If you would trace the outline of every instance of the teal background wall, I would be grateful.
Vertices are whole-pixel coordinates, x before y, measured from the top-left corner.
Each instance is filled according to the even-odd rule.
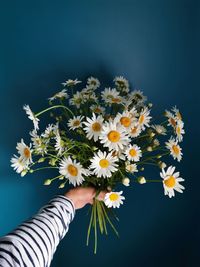
[[[65,191],[43,186],[47,172],[22,177],[16,175],[10,167],[10,157],[15,151],[16,142],[22,137],[28,142],[28,132],[32,126],[22,110],[23,104],[27,103],[36,111],[47,105],[46,98],[59,89],[61,82],[68,78],[84,79],[90,75],[96,76],[103,82],[110,83],[115,75],[123,75],[130,80],[131,84],[142,90],[154,104],[154,114],[159,114],[165,109],[176,105],[182,110],[187,134],[183,144],[184,160],[177,166],[185,180],[186,189],[184,195],[178,194],[173,200],[163,196],[163,190],[161,184],[136,185],[124,189],[126,196],[126,203],[117,212],[120,219],[118,227],[121,236],[119,241],[110,231],[108,238],[100,238],[98,253],[95,257],[90,246],[89,250],[85,245],[87,226],[89,219],[86,215],[88,207],[78,211],[67,235],[58,248],[51,267],[80,266],[144,267],[149,266],[161,266],[188,267],[199,266],[200,235],[199,222],[199,133],[199,70],[198,65],[199,59],[197,51],[199,47],[198,33],[199,15],[199,1],[173,0],[132,1],[122,0],[99,1],[95,0],[75,1],[60,0],[56,1],[8,1],[0,2],[1,47],[0,52],[1,61],[0,66],[0,120],[1,124],[0,139],[0,235],[4,235],[34,213],[57,193],[62,193]],[[146,174],[150,177],[158,177],[158,170],[153,169]]]

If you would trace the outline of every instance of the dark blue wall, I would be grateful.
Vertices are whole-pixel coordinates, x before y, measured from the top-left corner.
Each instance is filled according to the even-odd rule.
[[[29,175],[22,178],[14,173],[10,166],[10,157],[15,151],[16,142],[23,136],[27,142],[27,133],[31,126],[22,109],[23,104],[28,103],[36,111],[47,105],[46,98],[60,88],[60,83],[69,77],[83,79],[90,75],[96,76],[104,82],[110,83],[115,75],[123,75],[129,79],[132,85],[142,90],[154,104],[154,113],[158,114],[165,109],[177,105],[183,113],[187,135],[183,144],[184,158],[178,167],[185,180],[186,189],[184,195],[178,194],[174,200],[163,196],[163,190],[160,184],[136,185],[126,189],[126,203],[117,211],[121,221],[118,226],[121,236],[119,241],[110,231],[108,238],[100,238],[98,254],[94,256],[91,249],[85,247],[87,223],[89,219],[86,215],[87,208],[78,211],[67,235],[61,244],[55,256],[52,267],[77,266],[100,266],[125,267],[167,266],[184,267],[199,266],[198,254],[200,249],[199,240],[200,236],[198,212],[200,178],[197,169],[199,161],[199,150],[198,146],[199,128],[198,108],[199,100],[199,81],[195,78],[198,70],[194,63],[198,61],[195,50],[198,46],[197,32],[199,10],[198,1],[173,0],[147,1],[88,0],[76,1],[16,1],[12,1],[1,1],[0,8],[1,37],[0,90],[0,120],[1,124],[0,137],[0,235],[4,235],[21,222],[33,214],[55,194],[59,192],[57,188],[51,188],[41,185],[48,174],[44,172],[36,175]],[[150,177],[158,177],[158,170],[147,173]]]

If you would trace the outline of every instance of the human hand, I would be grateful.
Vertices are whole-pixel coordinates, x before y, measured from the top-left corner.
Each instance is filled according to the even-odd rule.
[[[72,200],[73,204],[74,202],[75,209],[79,209],[84,207],[87,204],[93,204],[93,200],[96,194],[96,192],[95,188],[91,187],[78,187],[71,189],[67,192],[65,194],[66,197]],[[96,198],[101,201],[103,201],[106,193],[108,193],[105,191],[101,191]]]

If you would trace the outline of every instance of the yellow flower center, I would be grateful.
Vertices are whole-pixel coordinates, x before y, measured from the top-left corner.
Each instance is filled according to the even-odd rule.
[[[177,145],[173,145],[172,148],[172,149],[176,155],[178,155],[180,151],[179,147]]]
[[[179,126],[177,126],[176,129],[176,133],[179,134],[181,133],[181,130]]]
[[[118,200],[119,197],[118,194],[114,193],[111,193],[109,197],[109,198],[111,201],[115,201]]]
[[[176,122],[174,118],[170,118],[170,123],[173,124],[171,125],[175,127],[176,126]]]
[[[125,127],[129,127],[131,123],[131,119],[128,117],[121,117],[120,121],[123,126]]]
[[[78,169],[74,166],[75,165],[69,164],[67,168],[68,171],[71,176],[77,176],[78,172]]]
[[[25,149],[24,147],[24,154],[26,158],[30,158],[31,154],[30,149],[26,147]]]
[[[120,98],[112,98],[112,102],[114,103],[118,103],[122,101],[121,100]]]
[[[106,159],[101,159],[99,162],[100,167],[103,168],[108,168],[109,164],[110,164],[108,160]]]
[[[119,155],[119,152],[115,151],[113,151],[112,154],[113,157],[115,157]]]
[[[95,114],[96,113],[100,113],[101,111],[101,109],[97,107],[94,109]]]
[[[118,131],[112,130],[114,131],[110,131],[108,134],[108,137],[109,141],[114,142],[118,142],[120,139],[120,133]]]
[[[145,117],[143,113],[141,116],[140,114],[139,120],[139,124],[143,124]]]
[[[97,122],[96,122],[92,124],[92,127],[93,131],[98,132],[101,130],[101,124]]]
[[[131,129],[131,133],[134,134],[137,132],[137,127],[135,127]]]
[[[177,116],[179,120],[182,120],[182,116],[180,112],[177,112]]]
[[[137,155],[137,151],[133,148],[129,150],[129,153],[131,157],[135,157]]]
[[[165,180],[164,179],[164,183],[167,187],[172,188],[176,185],[175,184],[176,180],[175,180],[174,176],[169,176],[169,178]]]
[[[74,121],[73,126],[79,126],[80,125],[80,121],[79,120],[75,120],[77,121]]]

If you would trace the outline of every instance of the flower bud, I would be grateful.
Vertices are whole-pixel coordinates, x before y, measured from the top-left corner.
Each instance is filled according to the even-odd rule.
[[[152,152],[153,150],[154,149],[150,146],[148,146],[147,149],[147,151]]]
[[[38,161],[38,163],[41,163],[45,161],[45,158],[40,158]]]
[[[55,164],[57,160],[56,158],[51,158],[49,161],[49,163],[51,166],[55,166]]]
[[[128,177],[124,177],[126,178],[123,178],[122,183],[124,186],[130,186],[130,179]]]
[[[160,143],[158,139],[154,139],[153,143],[155,147],[160,145]]]
[[[59,188],[64,188],[65,186],[65,182],[61,184],[60,184]]]
[[[150,108],[154,105],[152,103],[148,103],[148,107]]]
[[[167,166],[164,162],[160,161],[158,162],[158,166],[162,169],[166,167]]]
[[[21,173],[21,177],[23,177],[27,174],[27,170],[23,170]]]
[[[154,131],[153,133],[152,131],[150,134],[150,137],[154,137],[155,135]]]
[[[110,191],[112,191],[112,188],[109,186],[107,186],[107,190]]]
[[[138,178],[138,183],[143,184],[147,183],[146,182],[146,181],[145,177],[141,176],[139,177]]]
[[[46,181],[45,179],[44,185],[50,185],[52,181],[50,180],[52,179],[47,179]]]

